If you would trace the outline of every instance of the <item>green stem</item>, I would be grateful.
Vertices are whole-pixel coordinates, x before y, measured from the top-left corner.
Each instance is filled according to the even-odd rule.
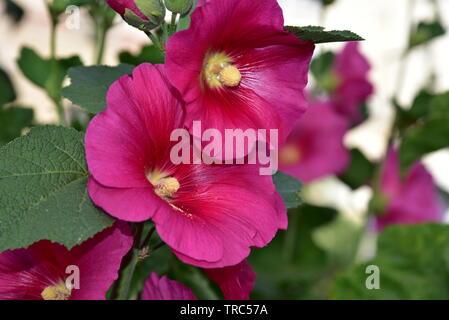
[[[132,280],[137,263],[139,259],[139,256],[140,250],[135,248],[132,250],[132,254],[131,259],[126,267],[122,269],[121,274],[121,276],[119,280],[119,289],[117,299],[120,300],[127,300],[129,296],[130,289]]]
[[[176,23],[177,15],[179,14],[175,13],[172,13],[171,17],[170,30],[169,28],[170,34],[171,36],[176,30]]]
[[[284,259],[286,263],[291,263],[293,258],[296,241],[297,226],[300,218],[299,214],[301,213],[297,211],[296,211],[291,215],[289,217],[289,226],[288,230],[285,234],[284,243],[284,249],[283,253]]]
[[[106,37],[108,29],[105,25],[104,19],[100,19],[103,20],[98,23],[97,33],[96,54],[96,64],[98,65],[102,64],[104,56]]]
[[[165,50],[163,50],[161,43],[158,38],[158,37],[153,34],[152,32],[148,32],[147,34],[150,39],[155,46],[159,49],[161,53],[165,56]]]
[[[408,43],[407,47],[401,55],[399,63],[399,68],[396,85],[395,95],[397,99],[402,91],[402,87],[405,79],[407,68],[407,63],[406,65],[408,55],[410,51],[410,45]],[[409,26],[409,31],[408,37],[409,39],[413,31],[413,14],[415,10],[416,4],[416,0],[410,0],[407,13],[407,19]]]
[[[128,300],[131,284],[135,269],[139,260],[140,252],[141,254],[140,245],[140,241],[142,233],[143,227],[143,223],[135,224],[134,235],[134,242],[132,252],[131,250],[125,258],[129,261],[122,269],[120,273],[120,277],[117,282],[118,289],[117,298],[119,300]]]

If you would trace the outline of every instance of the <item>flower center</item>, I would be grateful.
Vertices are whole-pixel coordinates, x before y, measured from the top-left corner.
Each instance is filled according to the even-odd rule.
[[[286,144],[280,151],[280,156],[279,154],[280,162],[281,164],[286,165],[290,165],[298,163],[301,159],[301,154],[300,150],[297,145],[290,144]]]
[[[239,85],[242,77],[240,72],[238,68],[233,65],[233,60],[229,56],[221,52],[217,52],[213,54],[207,54],[204,61],[203,72],[203,76],[209,87],[213,88],[217,88],[225,86],[228,87],[235,87]]]
[[[68,300],[71,294],[71,290],[69,290],[63,282],[59,282],[57,285],[51,286],[46,287],[41,293],[42,298],[45,300]]]
[[[156,171],[152,173],[147,174],[147,178],[154,188],[155,193],[160,197],[166,200],[173,198],[173,197],[179,189],[180,185],[179,181],[175,178],[170,176],[167,176],[162,173]]]

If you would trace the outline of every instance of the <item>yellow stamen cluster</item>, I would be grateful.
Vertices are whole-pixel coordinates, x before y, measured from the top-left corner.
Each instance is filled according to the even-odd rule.
[[[46,287],[41,293],[42,298],[45,300],[68,300],[71,294],[71,290],[69,290],[63,282],[61,282],[56,285]]]
[[[149,182],[153,185],[155,193],[160,197],[166,200],[173,198],[173,197],[179,189],[180,185],[179,181],[175,178],[158,171],[154,171],[147,174],[147,178]]]
[[[232,64],[233,60],[229,56],[222,52],[217,52],[213,54],[207,54],[204,61],[203,72],[203,77],[209,87],[214,88],[219,88],[224,86],[229,87],[235,87],[239,85],[241,81],[242,76],[239,69]]]

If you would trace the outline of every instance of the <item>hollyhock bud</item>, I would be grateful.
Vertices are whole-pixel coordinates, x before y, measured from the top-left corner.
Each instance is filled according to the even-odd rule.
[[[192,8],[193,4],[193,0],[164,0],[165,5],[168,10],[174,13],[175,13],[183,15],[187,13]]]
[[[288,138],[286,143],[280,151],[279,156],[279,160],[280,170],[293,176],[306,183],[325,176],[343,172],[347,167],[349,163],[350,157],[349,151],[344,147],[343,140],[345,135],[349,128],[348,121],[334,111],[333,102],[315,101],[311,105],[303,117],[297,123],[292,133]]]
[[[123,17],[126,22],[131,25],[144,31],[149,31],[155,28],[161,24],[165,16],[165,7],[161,1],[162,0],[107,0],[108,5]]]
[[[69,250],[65,247],[59,244],[44,240],[35,243],[26,249],[8,250],[0,254],[0,300],[104,300],[108,289],[117,278],[122,258],[131,248],[133,240],[127,223],[117,222],[114,226],[99,233],[92,238]]]
[[[151,219],[155,224],[156,229],[161,238],[183,262],[206,268],[219,268],[237,264],[247,257],[252,246],[261,247],[266,245],[280,228],[286,229],[287,220],[285,207],[272,182],[272,176],[259,176],[259,166],[246,164],[216,165],[183,163],[175,164],[170,157],[172,148],[179,143],[170,139],[174,130],[183,127],[185,115],[183,102],[178,93],[168,82],[163,65],[142,64],[134,70],[132,76],[123,76],[110,87],[107,97],[108,108],[90,122],[86,135],[87,162],[91,173],[88,189],[93,202],[113,216],[123,220],[136,222]],[[191,144],[191,137],[187,135],[187,143]]]
[[[398,151],[394,148],[389,151],[381,172],[379,190],[374,202],[374,208],[384,210],[377,212],[376,223],[377,229],[380,230],[389,225],[396,224],[412,224],[436,221],[441,221],[442,217],[442,209],[438,199],[436,188],[434,183],[432,177],[420,162],[415,163],[408,172],[404,180],[401,178]]]

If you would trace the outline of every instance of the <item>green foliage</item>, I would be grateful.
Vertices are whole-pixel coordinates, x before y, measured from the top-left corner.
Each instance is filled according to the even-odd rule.
[[[409,47],[412,48],[422,45],[426,44],[438,37],[445,35],[446,31],[442,24],[438,21],[434,21],[432,22],[420,22],[417,26],[415,30],[411,33],[409,41]]]
[[[8,75],[4,70],[0,68],[0,107],[5,104],[14,101],[16,98],[16,93],[12,83]]]
[[[351,162],[349,166],[344,173],[339,176],[340,180],[341,180],[353,189],[356,189],[371,182],[375,172],[375,165],[368,160],[359,149],[351,149]]]
[[[273,181],[275,185],[277,192],[282,196],[285,205],[287,209],[295,208],[302,204],[302,201],[299,195],[300,190],[302,187],[302,183],[295,178],[287,174],[281,172],[277,172],[273,177]]]
[[[21,135],[23,129],[31,126],[33,119],[34,110],[28,108],[14,107],[10,107],[5,109],[0,109],[0,146],[1,146],[18,137]]]
[[[86,167],[83,140],[83,134],[69,128],[50,126],[43,126],[32,129],[28,135],[19,138],[0,148],[0,252],[9,249],[25,247],[41,239],[46,239],[60,243],[70,248],[82,242],[107,227],[112,225],[113,220],[92,204],[87,191],[87,182],[89,175]]]
[[[40,56],[31,48],[23,47],[20,56],[18,60],[18,64],[23,74],[32,82],[39,87],[45,90],[54,101],[59,101],[60,97],[60,93],[59,92],[62,86],[63,81],[69,68],[82,65],[81,59],[77,56],[56,60],[50,59],[45,59]]]
[[[314,239],[314,233],[321,228],[328,225],[338,216],[336,210],[307,205],[303,205],[299,209],[289,211],[289,226],[287,231],[279,232],[269,245],[261,249],[253,249],[249,261],[257,274],[257,278],[252,298],[257,299],[324,299],[328,297],[328,291],[337,270],[331,263],[327,252],[318,246]]]
[[[110,85],[119,78],[124,75],[131,73],[134,67],[130,65],[123,64],[114,67],[102,66],[83,66],[72,68],[67,72],[71,81],[70,85],[62,89],[61,94],[71,101],[89,112],[96,114],[102,111],[106,108],[106,95]]]
[[[284,30],[290,31],[300,39],[304,41],[311,41],[316,44],[334,42],[362,41],[364,39],[358,35],[350,31],[345,30],[343,31],[325,31],[324,27],[314,26],[297,27],[295,26],[286,26]]]
[[[333,297],[337,299],[377,299],[401,299],[405,300],[428,299],[449,299],[449,226],[444,225],[424,224],[422,225],[389,227],[381,234],[378,243],[378,250],[376,258],[370,261],[351,268],[338,277],[333,288]],[[380,273],[380,289],[367,289],[365,283],[368,276],[366,267],[371,265],[378,266]]]
[[[152,45],[148,45],[143,47],[137,55],[133,55],[132,53],[124,51],[119,54],[119,59],[121,63],[125,64],[134,65],[138,65],[144,63],[159,64],[163,64],[165,59],[164,58],[160,51],[156,46]]]
[[[396,124],[403,136],[403,140],[400,147],[401,159],[401,166],[403,173],[415,162],[427,154],[445,148],[449,146],[449,128],[447,124],[449,123],[449,92],[435,94],[423,89],[417,96],[413,102],[411,108],[407,110],[395,103],[396,111]]]

